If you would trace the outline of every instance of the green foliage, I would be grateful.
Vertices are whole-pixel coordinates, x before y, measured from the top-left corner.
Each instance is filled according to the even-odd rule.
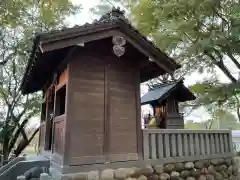
[[[197,70],[201,72],[205,71],[212,72],[216,66],[221,69],[224,74],[233,82],[236,82],[236,78],[234,78],[226,66],[223,61],[225,59],[230,59],[239,69],[240,65],[237,59],[240,47],[239,38],[240,30],[238,27],[240,10],[238,1],[225,1],[205,0],[201,1],[195,0],[160,0],[141,0],[137,1],[133,0],[122,0],[115,4],[115,0],[106,0],[101,2],[101,5],[94,8],[96,13],[102,13],[114,5],[119,5],[128,10],[129,17],[139,30],[145,35],[151,38],[158,46],[162,50],[167,52],[171,56],[175,58],[182,66],[181,71],[187,71],[189,72]]]
[[[215,108],[214,112],[217,108],[219,108],[234,112],[235,111],[238,118],[240,121],[240,115],[239,108],[240,110],[239,93],[239,85],[234,83],[228,84],[223,84],[216,81],[212,82],[210,82],[206,81],[202,83],[198,83],[190,87],[190,88],[194,93],[197,97],[197,98],[194,102],[190,103],[188,103],[188,106],[190,106],[194,109],[198,108],[200,106],[205,106],[208,111],[209,106],[210,108],[214,107]]]
[[[51,26],[52,27],[62,25],[62,23],[65,19],[66,16],[74,14],[78,11],[80,7],[76,6],[75,6],[68,0],[60,0],[56,1],[50,0],[3,0],[1,1],[0,12],[0,21],[2,25],[6,27],[6,26],[14,28],[20,26],[20,27],[27,26],[29,25],[29,21],[31,21],[35,25],[39,23],[39,25],[42,24],[42,26],[47,27]],[[33,27],[31,28],[35,28],[37,27]]]
[[[208,107],[207,112],[208,110],[210,117],[211,115],[211,119],[206,120],[201,122],[195,122],[189,121],[185,123],[185,129],[224,129],[239,130],[240,128],[240,124],[238,121],[238,120],[235,115],[234,115],[229,111],[211,106],[212,107]]]
[[[0,64],[2,65],[0,68],[0,104],[1,108],[0,113],[0,142],[3,147],[4,158],[7,159],[10,152],[15,151],[16,155],[19,155],[22,151],[30,142],[38,131],[38,126],[30,134],[26,132],[26,127],[32,118],[38,115],[40,108],[41,97],[39,93],[26,96],[22,96],[20,89],[20,86],[29,56],[29,52],[32,47],[32,38],[36,32],[57,29],[65,25],[66,25],[65,20],[66,17],[75,13],[81,8],[76,6],[75,6],[68,0],[60,0],[56,1],[50,0],[39,0],[35,1],[31,0],[2,0],[0,8],[0,22],[2,26],[0,28]]]
[[[167,0],[158,1],[152,0],[140,0],[139,3],[132,5],[131,14],[139,29],[145,34],[153,38],[155,42],[162,50],[166,51],[183,65],[183,70],[193,70],[198,69],[199,73],[205,70],[211,71],[216,66],[220,68],[230,80],[236,82],[236,79],[228,72],[230,71],[224,64],[222,60],[228,58],[234,62],[236,66],[240,67],[236,57],[239,52],[235,51],[239,48],[239,28],[236,27],[239,21],[238,16],[240,10],[238,2],[234,1],[225,1],[205,0],[201,1],[193,0]]]
[[[225,76],[230,80],[230,84],[224,84],[219,82],[212,78],[211,82],[205,81],[202,83],[197,83],[191,87],[198,97],[196,101],[190,105],[195,108],[202,106],[217,106],[227,108],[236,112],[240,121],[239,86],[237,87],[237,78],[232,74],[232,70],[229,64],[233,64],[238,69],[240,69],[240,64],[238,59],[240,54],[240,30],[239,26],[240,6],[238,1],[212,0],[159,0],[122,0],[117,2],[128,11],[129,18],[131,18],[133,24],[145,35],[152,39],[157,46],[162,50],[166,52],[181,64],[182,68],[174,75],[175,79],[194,72],[205,73],[213,77],[216,75],[216,68],[220,69]],[[94,9],[101,9],[105,5],[104,9],[107,10],[106,6],[111,6],[107,0],[102,2],[101,6]],[[159,78],[149,84],[163,80]],[[113,0],[110,2],[116,2]]]
[[[187,129],[199,130],[200,129],[206,129],[205,123],[193,122],[187,122],[186,124],[185,122],[184,128]]]

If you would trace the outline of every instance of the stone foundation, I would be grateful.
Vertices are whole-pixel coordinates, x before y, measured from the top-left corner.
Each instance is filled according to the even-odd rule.
[[[225,159],[220,159],[202,160],[191,162],[180,162],[168,164],[161,165],[161,162],[159,162],[159,165],[146,165],[145,167],[141,168],[134,167],[130,168],[109,169],[90,171],[91,172],[71,174],[62,175],[61,180],[122,180],[184,180],[182,179],[191,180],[238,180],[238,169],[235,162],[232,158],[227,158]]]

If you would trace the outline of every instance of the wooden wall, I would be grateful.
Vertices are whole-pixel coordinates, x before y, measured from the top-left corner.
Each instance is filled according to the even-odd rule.
[[[139,75],[136,67],[132,64],[130,60],[113,58],[109,60],[108,77],[108,86],[109,106],[109,127],[110,135],[109,133],[110,143],[110,161],[127,160],[134,160],[138,158],[137,149],[137,136],[136,131],[137,123],[140,119],[137,114],[137,110],[139,105],[136,100],[136,91],[140,90],[135,88],[137,83],[140,87],[140,75]]]
[[[108,161],[131,160],[138,159],[138,151],[141,151],[138,142],[142,142],[141,136],[138,141],[136,137],[141,135],[140,122],[140,78],[138,69],[129,63],[129,61],[115,57],[109,57],[97,55],[87,56],[81,56],[79,55],[69,62],[69,80],[67,98],[67,103],[66,140],[65,164],[72,165],[102,163]]]
[[[184,121],[183,117],[179,112],[178,105],[178,101],[177,103],[176,98],[172,97],[167,100],[167,110],[166,108],[167,112],[166,129],[184,129]]]
[[[68,106],[67,113],[67,123],[68,128],[66,133],[68,137],[68,143],[67,161],[69,161],[69,164],[75,165],[82,161],[84,165],[85,164],[102,161],[103,152],[104,118],[104,64],[103,60],[96,59],[92,58],[82,57],[73,59],[69,64],[69,91],[67,101]]]

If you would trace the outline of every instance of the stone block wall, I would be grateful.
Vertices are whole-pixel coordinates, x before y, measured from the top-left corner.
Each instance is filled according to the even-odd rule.
[[[161,162],[159,162],[159,165],[147,165],[142,168],[135,167],[129,168],[109,169],[92,171],[84,173],[68,174],[62,176],[61,180],[239,180],[238,173],[238,169],[235,162],[232,158],[225,158],[227,159],[222,159],[200,160],[192,162],[179,162],[161,165]]]

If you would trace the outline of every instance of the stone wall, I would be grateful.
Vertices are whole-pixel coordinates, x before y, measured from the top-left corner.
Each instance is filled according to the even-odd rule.
[[[201,160],[193,162],[182,162],[160,165],[146,165],[145,167],[141,168],[134,167],[130,168],[106,169],[101,171],[95,170],[97,171],[92,171],[85,173],[70,174],[62,176],[61,180],[123,180],[185,180],[183,179],[190,180],[238,180],[238,169],[235,162],[232,158],[228,158],[224,159]]]

